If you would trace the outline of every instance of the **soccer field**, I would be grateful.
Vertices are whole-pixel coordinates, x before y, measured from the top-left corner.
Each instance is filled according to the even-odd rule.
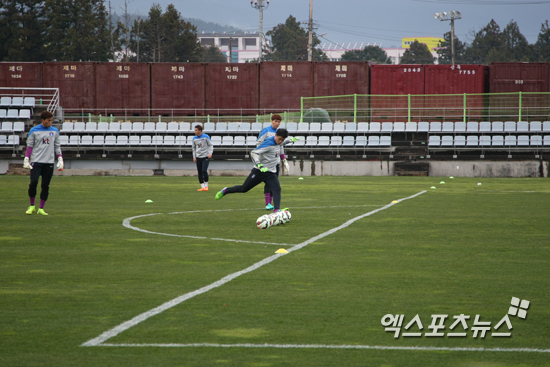
[[[259,231],[255,219],[266,213],[262,186],[244,194],[231,194],[216,202],[214,195],[221,188],[243,183],[245,177],[211,177],[209,192],[197,192],[198,179],[191,177],[53,177],[46,209],[50,216],[26,215],[28,177],[0,175],[0,366],[439,366],[550,366],[550,187],[548,179],[515,179],[406,177],[281,177],[282,206],[291,209],[291,222]]]

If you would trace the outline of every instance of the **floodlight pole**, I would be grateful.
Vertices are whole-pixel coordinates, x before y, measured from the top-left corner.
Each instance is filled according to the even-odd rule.
[[[454,17],[452,17],[451,20],[451,51],[452,65],[453,67],[455,63],[455,59],[454,40]]]
[[[438,19],[441,21],[445,21],[450,20],[451,24],[451,54],[452,64],[454,67],[455,61],[454,40],[454,20],[457,19],[461,19],[461,13],[458,11],[449,11],[449,13],[443,12],[439,13],[435,13],[434,16],[436,20]]]
[[[311,62],[313,57],[313,39],[312,35],[313,31],[313,23],[312,14],[313,4],[313,0],[310,0],[309,11],[309,25],[308,46],[308,61]]]
[[[250,0],[251,7],[255,8],[255,9],[259,10],[259,62],[262,62],[263,56],[263,8],[267,9],[270,0]]]

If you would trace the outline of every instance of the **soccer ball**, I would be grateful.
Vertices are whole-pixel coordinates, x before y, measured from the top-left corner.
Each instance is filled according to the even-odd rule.
[[[261,215],[257,220],[256,224],[259,229],[266,229],[270,227],[271,225],[271,217],[270,219],[268,215]]]
[[[291,220],[291,216],[292,216],[289,210],[284,210],[284,212],[287,218],[286,217],[286,222],[289,222]]]
[[[276,213],[273,213],[269,215],[271,219],[271,225],[275,226],[282,223],[281,221],[281,217]]]
[[[282,211],[278,211],[277,214],[280,218],[281,224],[287,223],[288,221],[288,216],[286,211],[280,210]]]

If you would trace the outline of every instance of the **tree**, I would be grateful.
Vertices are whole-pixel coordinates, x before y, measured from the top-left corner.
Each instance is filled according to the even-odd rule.
[[[534,46],[534,52],[536,56],[536,61],[543,62],[550,62],[550,29],[548,19],[541,26],[541,30],[538,36],[538,38]]]
[[[42,61],[44,58],[44,28],[42,19],[44,15],[44,2],[41,0],[11,0],[9,1],[2,1],[0,11],[0,29],[2,36],[0,42],[0,60],[33,61]]]
[[[378,46],[367,46],[362,50],[355,50],[347,51],[342,54],[342,61],[366,61],[375,62],[379,64],[391,64],[391,58],[389,58],[386,52]]]
[[[503,46],[500,53],[501,59],[498,61],[504,62],[531,61],[534,57],[533,47],[528,42],[526,38],[522,35],[516,22],[512,20],[505,28],[502,33]]]
[[[465,50],[465,62],[472,64],[487,64],[493,61],[498,61],[499,55],[499,50],[504,46],[503,36],[497,23],[493,19],[485,27],[475,34],[472,44]]]
[[[227,58],[220,50],[217,46],[213,45],[212,46],[204,47],[203,49],[202,56],[200,61],[202,62],[209,63],[223,63],[227,62]]]
[[[451,34],[450,31],[444,34],[444,41],[439,43],[439,47],[437,51],[439,64],[452,64]],[[458,39],[458,38],[455,34],[454,44],[455,64],[459,64],[464,63],[464,56],[466,45]]]
[[[428,47],[426,45],[415,40],[410,46],[404,53],[400,61],[400,64],[434,64],[434,58]]]
[[[296,21],[296,18],[290,15],[284,24],[279,24],[271,30],[266,33],[267,37],[271,37],[272,44],[270,53],[266,56],[273,61],[295,61],[297,60],[308,61],[308,32],[301,27],[301,23]],[[313,61],[328,61],[327,57],[322,51],[314,48],[321,43],[316,34],[313,34]]]
[[[51,60],[66,61],[108,61],[110,54],[110,28],[103,0],[46,0],[45,14],[47,58]]]
[[[164,14],[159,4],[155,4],[151,7],[147,19],[135,22],[131,32],[131,41],[129,46],[133,50],[139,50],[139,56],[140,61],[149,62],[198,62],[202,56],[202,49],[198,41],[196,27],[182,19],[180,14],[172,4],[168,5]]]

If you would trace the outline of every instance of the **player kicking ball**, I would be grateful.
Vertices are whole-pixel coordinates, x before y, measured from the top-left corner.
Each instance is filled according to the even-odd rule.
[[[219,200],[225,195],[233,193],[243,193],[247,192],[264,181],[267,187],[268,185],[269,191],[273,193],[273,204],[276,213],[280,209],[281,195],[281,188],[277,173],[277,165],[280,160],[280,156],[282,149],[282,144],[288,136],[288,131],[285,129],[277,129],[275,135],[267,138],[257,147],[251,153],[251,158],[254,164],[253,168],[243,184],[231,187],[227,187],[218,192],[214,199]]]

